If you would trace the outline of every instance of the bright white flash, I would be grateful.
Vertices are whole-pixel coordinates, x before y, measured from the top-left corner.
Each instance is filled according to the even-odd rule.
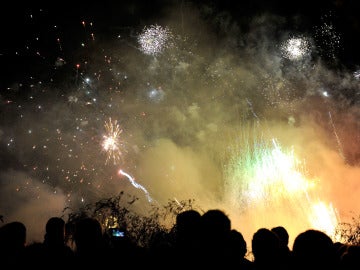
[[[141,51],[149,55],[156,55],[162,52],[165,48],[169,46],[169,43],[172,35],[168,28],[157,25],[152,25],[144,29],[138,36],[138,43],[139,41]]]
[[[282,46],[281,45],[282,52],[284,57],[290,60],[299,60],[301,59],[310,52],[310,47],[309,42],[306,38],[291,38],[284,42]]]

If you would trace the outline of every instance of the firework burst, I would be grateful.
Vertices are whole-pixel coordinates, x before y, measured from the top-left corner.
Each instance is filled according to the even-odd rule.
[[[107,154],[106,162],[104,163],[108,164],[111,160],[115,166],[117,163],[121,161],[121,158],[123,153],[121,150],[123,146],[123,142],[120,139],[120,135],[123,131],[116,120],[113,121],[110,117],[109,120],[105,122],[104,126],[106,131],[106,133],[103,137],[102,144],[102,148]]]
[[[138,39],[138,43],[139,41],[141,51],[146,54],[155,56],[162,52],[163,50],[169,46],[172,34],[168,28],[157,25],[152,25],[148,27],[143,29],[143,31],[139,34]]]
[[[290,60],[299,60],[303,59],[306,55],[309,55],[310,51],[310,44],[309,40],[303,37],[296,37],[288,39],[281,46],[282,53],[284,57]]]

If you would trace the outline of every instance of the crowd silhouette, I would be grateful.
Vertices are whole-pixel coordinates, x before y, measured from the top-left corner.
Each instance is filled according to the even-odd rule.
[[[126,228],[113,228],[105,231],[97,219],[90,217],[84,217],[78,220],[72,229],[72,247],[66,237],[68,228],[63,218],[59,217],[50,217],[45,225],[45,232],[43,242],[26,243],[26,226],[22,222],[16,221],[3,224],[0,228],[0,257],[1,269],[21,269],[25,268],[36,269],[91,269],[96,268],[105,269],[109,268],[120,269],[129,266],[136,269],[145,267],[159,269],[180,268],[201,269],[228,268],[250,270],[275,269],[283,270],[292,269],[326,269],[341,270],[360,269],[360,245],[335,242],[324,232],[312,228],[300,233],[296,236],[292,247],[289,247],[289,235],[285,227],[279,226],[272,228],[260,228],[255,231],[249,244],[245,240],[241,232],[232,228],[231,220],[221,209],[210,209],[202,214],[195,210],[186,210],[177,214],[175,223],[169,232],[160,231],[151,236],[148,246],[140,246],[127,236]]]

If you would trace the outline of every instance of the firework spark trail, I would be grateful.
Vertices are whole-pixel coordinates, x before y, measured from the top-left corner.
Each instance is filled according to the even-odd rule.
[[[248,98],[246,98],[247,104],[248,104],[250,108],[252,113],[257,120],[259,120],[258,116],[257,115],[254,110],[253,105]]]
[[[329,110],[328,114],[329,113],[330,122],[332,126],[333,130],[338,146],[339,153],[342,158],[346,161],[346,160],[345,156],[343,152],[343,148],[341,142],[341,141],[338,135],[332,118],[331,112]]]
[[[144,192],[147,198],[150,203],[154,201],[153,200],[149,194],[149,192],[145,189],[147,188],[145,188],[134,180],[134,178],[129,175],[129,174],[125,172],[121,169],[120,169],[118,173],[122,175],[127,177],[130,182],[135,188],[140,189]]]
[[[318,203],[312,203],[310,202],[309,214],[308,216],[310,224],[312,224],[314,228],[319,228],[323,230],[325,232],[331,237],[335,238],[334,241],[338,241],[341,239],[336,239],[336,226],[339,222],[338,214],[335,208],[330,204],[326,205],[324,202],[320,201],[316,202]]]

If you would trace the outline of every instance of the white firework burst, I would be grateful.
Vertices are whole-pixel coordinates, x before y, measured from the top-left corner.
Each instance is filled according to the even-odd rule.
[[[287,40],[283,43],[281,47],[282,53],[284,57],[290,60],[299,60],[303,58],[310,53],[310,44],[309,40],[303,37],[294,37],[296,38],[291,38]]]
[[[160,53],[166,48],[170,45],[172,35],[170,31],[167,27],[163,27],[158,25],[151,25],[151,26],[144,28],[142,32],[138,35],[138,43],[139,41],[141,51],[148,55],[156,55]]]

